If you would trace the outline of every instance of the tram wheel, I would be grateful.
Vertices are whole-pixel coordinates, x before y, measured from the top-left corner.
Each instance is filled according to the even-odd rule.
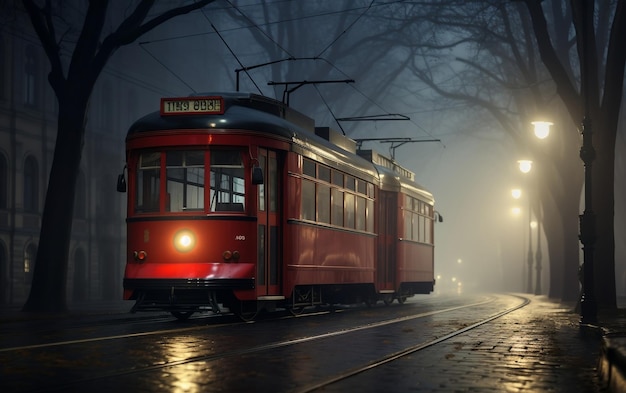
[[[297,307],[288,307],[289,312],[294,316],[297,316],[302,314],[304,310],[305,307],[301,306]]]
[[[259,312],[257,304],[255,301],[242,301],[236,306],[236,310],[234,312],[241,320],[245,322],[249,322],[255,319]]]
[[[405,297],[398,297],[397,299],[399,304],[404,304],[406,302],[407,298],[408,297],[403,296]]]
[[[171,311],[171,314],[179,320],[187,320],[193,313],[194,315],[194,311]]]

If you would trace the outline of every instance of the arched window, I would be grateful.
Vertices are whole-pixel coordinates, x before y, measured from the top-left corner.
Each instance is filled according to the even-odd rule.
[[[8,167],[6,157],[0,153],[0,209],[4,209],[8,208]]]
[[[6,248],[3,242],[0,240],[0,304],[8,304],[8,290],[9,286],[8,269],[8,258]]]
[[[115,103],[112,96],[112,90],[111,85],[108,81],[104,81],[102,89],[102,101],[100,106],[101,110],[100,116],[101,116],[101,124],[104,129],[102,131],[109,133],[114,126],[113,121],[114,117],[113,107]]]
[[[87,300],[88,289],[87,270],[87,259],[84,250],[80,248],[75,251],[74,257],[74,264],[73,287],[73,292],[72,296],[73,300],[79,302]]]
[[[35,47],[31,45],[26,46],[24,66],[24,102],[26,105],[35,107],[38,103],[37,100],[38,78],[39,65],[38,64],[38,56]]]
[[[76,187],[75,199],[74,212],[74,218],[78,219],[82,219],[86,218],[87,204],[85,176],[81,170],[78,176]]]
[[[37,247],[31,243],[26,248],[24,251],[24,279],[26,284],[31,284],[32,282],[33,274],[35,266]]]
[[[38,190],[38,165],[36,159],[32,156],[28,156],[25,161],[24,168],[24,189],[23,196],[24,210],[30,212],[38,212],[38,197],[39,199]]]
[[[0,99],[4,98],[6,94],[6,78],[5,74],[6,66],[5,61],[7,60],[7,56],[5,55],[5,51],[4,42],[0,36]]]

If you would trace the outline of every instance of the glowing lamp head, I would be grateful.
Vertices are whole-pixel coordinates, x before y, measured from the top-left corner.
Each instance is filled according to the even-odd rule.
[[[190,251],[194,248],[196,240],[194,235],[191,231],[187,230],[178,231],[174,237],[174,247],[180,252],[186,252]]]
[[[518,160],[518,162],[519,168],[521,172],[526,173],[530,172],[530,171],[532,167],[532,161],[530,160]]]
[[[544,139],[548,137],[550,132],[550,128],[553,124],[552,122],[544,121],[535,121],[531,123],[534,127],[534,132],[536,137],[540,139]]]

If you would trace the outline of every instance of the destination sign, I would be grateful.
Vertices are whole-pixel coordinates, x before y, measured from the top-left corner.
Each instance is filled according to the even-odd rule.
[[[160,111],[162,116],[173,115],[181,115],[224,114],[224,103],[222,97],[178,97],[176,98],[161,98],[161,102]]]

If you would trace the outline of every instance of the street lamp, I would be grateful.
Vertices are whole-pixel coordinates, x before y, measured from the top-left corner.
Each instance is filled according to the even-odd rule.
[[[536,259],[536,273],[535,294],[541,294],[541,278],[542,262],[541,239],[540,240],[541,232],[541,224],[543,219],[542,214],[542,205],[540,201],[537,205],[536,217],[537,219],[537,242]],[[544,139],[548,137],[550,132],[550,128],[554,123],[547,121],[535,121],[531,123],[534,127],[534,133],[537,138]]]
[[[523,159],[525,160],[517,160],[519,168],[522,173],[529,173],[532,168],[532,162],[531,160],[527,160]]]
[[[530,226],[531,218],[531,204],[530,195],[531,194],[527,193],[528,205],[528,220],[529,224],[528,229],[528,255],[527,259],[528,269],[527,284],[527,288],[526,292],[531,294],[532,290],[532,267],[533,263],[532,246],[532,227]],[[522,173],[526,174],[530,172],[532,168],[532,160],[518,160],[518,164],[519,168]]]
[[[534,127],[534,133],[536,137],[540,139],[544,139],[548,137],[550,132],[550,128],[553,124],[552,122],[544,121],[535,121],[531,123]]]

